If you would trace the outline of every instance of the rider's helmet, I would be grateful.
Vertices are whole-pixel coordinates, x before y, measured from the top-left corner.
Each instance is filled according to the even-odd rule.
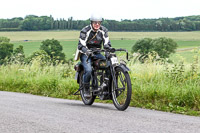
[[[95,13],[91,15],[90,19],[91,23],[94,21],[98,21],[102,22],[102,16],[100,14],[96,13]]]

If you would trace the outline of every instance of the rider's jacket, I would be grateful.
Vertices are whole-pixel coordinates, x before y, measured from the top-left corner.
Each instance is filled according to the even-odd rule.
[[[98,31],[96,33],[93,29],[91,25],[91,24],[87,26],[82,29],[80,33],[80,37],[78,45],[78,50],[79,50],[83,53],[84,53],[88,50],[86,49],[97,48],[101,48],[102,46],[102,42],[103,44],[104,45],[109,44],[107,45],[111,46],[110,39],[109,41],[108,32],[107,34],[108,30],[105,27],[101,26],[100,27]]]

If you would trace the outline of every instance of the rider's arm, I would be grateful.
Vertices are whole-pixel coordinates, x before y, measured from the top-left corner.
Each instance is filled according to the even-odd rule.
[[[111,45],[108,34],[108,30],[104,27],[102,25],[102,29],[103,39],[103,44],[105,45],[109,45],[107,46],[111,47]]]
[[[89,26],[87,26],[83,28],[80,33],[79,41],[78,45],[78,49],[84,53],[86,53],[88,49],[86,45],[87,40],[90,32],[91,32],[91,27]]]
[[[82,51],[84,53],[86,53],[87,50],[86,45],[86,35],[87,37],[86,32],[81,31],[80,34],[78,46],[78,49]]]

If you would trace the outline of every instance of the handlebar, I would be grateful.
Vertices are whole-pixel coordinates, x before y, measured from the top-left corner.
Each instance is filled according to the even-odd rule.
[[[114,50],[117,51],[125,51],[126,53],[126,58],[129,62],[130,61],[128,57],[128,50],[124,49],[120,49],[122,48]]]
[[[88,62],[89,57],[93,56],[95,54],[93,53],[106,52],[112,52],[108,49],[92,49],[92,54],[87,58],[86,62]],[[113,53],[117,51],[122,51],[126,52],[126,58],[129,62],[130,60],[128,58],[128,50],[120,48],[121,49],[115,49],[115,51]]]

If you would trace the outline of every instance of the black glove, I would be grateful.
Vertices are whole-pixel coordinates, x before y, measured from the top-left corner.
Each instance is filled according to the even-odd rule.
[[[115,51],[115,48],[109,47],[109,51],[112,53],[116,52]]]
[[[86,54],[88,57],[91,56],[92,53],[89,49],[88,51],[87,49]]]
[[[110,47],[107,43],[105,46],[104,44],[104,49],[109,49]]]
[[[104,49],[108,50],[113,53],[114,51],[115,53],[115,48],[113,48],[106,44],[105,46],[104,44]]]

